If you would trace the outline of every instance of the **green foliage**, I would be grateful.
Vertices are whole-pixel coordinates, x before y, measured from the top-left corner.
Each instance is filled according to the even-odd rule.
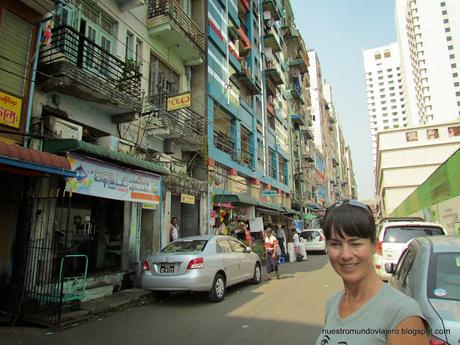
[[[264,265],[266,261],[266,255],[265,244],[262,242],[258,242],[260,243],[253,244],[252,249],[254,253],[258,254],[261,260],[261,263]]]

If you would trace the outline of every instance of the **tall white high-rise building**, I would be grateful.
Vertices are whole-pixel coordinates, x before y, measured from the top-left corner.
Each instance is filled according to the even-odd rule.
[[[397,42],[388,45],[363,51],[366,87],[368,104],[368,112],[372,146],[374,169],[376,164],[377,132],[389,129],[406,127],[408,122],[405,105],[405,99],[400,66],[400,57]]]
[[[444,122],[458,119],[460,114],[460,81],[459,77],[460,69],[460,0],[396,0],[395,21],[400,50],[404,84],[407,100],[407,108],[409,123],[413,126],[430,122]]]

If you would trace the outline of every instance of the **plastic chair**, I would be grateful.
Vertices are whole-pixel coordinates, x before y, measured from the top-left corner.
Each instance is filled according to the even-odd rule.
[[[285,264],[285,257],[284,256],[280,256],[278,260],[278,264]]]

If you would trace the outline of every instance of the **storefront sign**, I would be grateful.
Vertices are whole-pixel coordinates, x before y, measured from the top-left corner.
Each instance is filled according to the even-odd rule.
[[[195,203],[195,197],[192,195],[185,194],[181,194],[181,203],[191,204],[194,205]]]
[[[192,96],[191,98],[191,93],[185,93],[183,94],[167,98],[167,111],[170,111],[184,108],[191,107],[191,102]]]
[[[274,190],[263,190],[265,191],[261,191],[261,196],[269,197],[273,197],[277,195],[277,192]]]
[[[103,162],[84,156],[72,154],[67,157],[71,165],[71,170],[77,173],[76,178],[68,178],[66,186],[66,190],[76,193],[112,199],[153,204],[159,204],[161,189],[161,176],[153,174],[140,172],[125,168],[112,164]]]
[[[22,101],[21,99],[7,94],[0,91],[0,124],[5,125],[10,127],[19,128],[20,124],[21,113]]]

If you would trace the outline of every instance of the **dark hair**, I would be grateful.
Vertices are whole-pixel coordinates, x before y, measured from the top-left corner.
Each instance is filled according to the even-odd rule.
[[[374,217],[370,211],[363,208],[346,203],[344,203],[338,206],[333,205],[326,210],[326,214],[322,221],[322,226],[326,240],[331,239],[332,232],[336,231],[337,235],[341,237],[345,235],[352,237],[356,237],[368,239],[374,244],[376,241],[376,229]]]
[[[174,222],[172,221],[177,220],[178,222],[178,217],[174,216],[173,218],[172,216],[171,222]]]

